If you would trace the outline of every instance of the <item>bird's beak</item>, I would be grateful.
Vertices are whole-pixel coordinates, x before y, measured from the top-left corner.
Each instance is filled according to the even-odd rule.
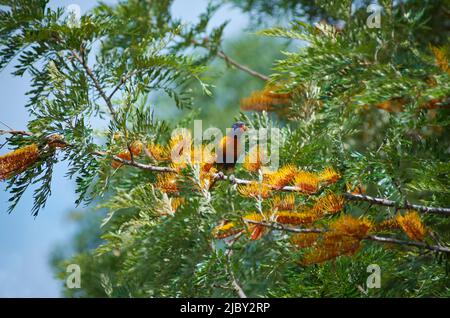
[[[241,127],[243,131],[247,131],[248,129],[246,125],[244,125]]]

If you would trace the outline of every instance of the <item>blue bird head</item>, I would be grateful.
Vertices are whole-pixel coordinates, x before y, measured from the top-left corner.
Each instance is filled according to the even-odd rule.
[[[237,122],[232,125],[232,129],[234,133],[238,132],[242,132],[247,130],[247,129],[246,125],[242,122]]]

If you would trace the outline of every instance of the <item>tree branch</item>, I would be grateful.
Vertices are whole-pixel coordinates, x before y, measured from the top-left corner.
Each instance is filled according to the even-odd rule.
[[[111,155],[106,152],[98,151],[93,151],[92,155],[105,157],[110,155],[112,159],[126,165],[138,168],[142,170],[167,173],[174,173],[177,171],[176,170],[170,167],[158,166],[151,165],[123,159],[115,155]]]
[[[8,134],[15,135],[32,136],[33,134],[29,132],[25,131],[15,130],[0,130],[0,135]]]
[[[107,96],[95,75],[93,71],[88,65],[86,61],[74,50],[71,51],[71,52],[73,56],[77,59],[93,82],[96,89],[107,105],[112,116],[115,119],[116,114],[113,106],[111,100],[111,98]]]
[[[450,208],[436,207],[432,207],[408,203],[400,204],[394,201],[382,198],[378,198],[360,194],[346,193],[343,194],[346,199],[356,201],[363,201],[368,202],[372,204],[385,206],[394,207],[398,209],[413,209],[425,213],[440,214],[438,215],[450,216]],[[253,181],[243,179],[235,178],[232,174],[231,176],[227,176],[222,173],[218,173],[214,176],[219,180],[226,180],[234,184],[249,184]],[[293,186],[286,186],[281,189],[276,189],[268,184],[268,186],[275,190],[293,192],[298,192],[301,190],[297,187]]]
[[[413,204],[408,203],[400,204],[394,201],[386,199],[373,197],[362,194],[344,193],[344,197],[349,200],[364,201],[373,204],[381,205],[385,206],[394,207],[398,209],[413,209],[425,213],[442,214],[440,215],[450,216],[450,208],[434,207],[425,206]]]
[[[232,240],[226,243],[228,249],[225,254],[226,255],[228,264],[227,265],[227,270],[229,273],[231,280],[233,288],[236,290],[240,298],[247,298],[247,296],[244,291],[240,286],[235,276],[232,268],[231,267],[231,259],[233,252],[232,247],[237,240],[242,236],[243,232],[240,232],[233,237]]]
[[[249,67],[239,63],[227,55],[221,50],[218,50],[216,53],[217,56],[221,58],[228,64],[232,65],[238,69],[239,69],[247,73],[264,81],[268,81],[270,79],[269,77],[249,68]],[[202,47],[206,49],[211,50],[209,47],[204,44],[197,42],[199,41],[192,40],[192,44]]]
[[[420,248],[439,252],[450,253],[450,248],[442,246],[434,245],[429,245],[425,243],[413,241],[407,241],[401,240],[394,238],[386,237],[375,235],[368,235],[363,238],[365,240],[369,240],[381,243],[390,244],[395,244]],[[286,226],[282,224],[274,222],[260,221],[256,221],[252,220],[244,219],[245,222],[263,226],[271,228],[277,230],[285,231],[295,233],[325,233],[328,231],[324,229],[312,228],[299,228]]]
[[[413,209],[423,213],[428,213],[446,216],[450,216],[450,208],[438,207],[433,207],[407,203],[401,204],[391,200],[383,198],[379,198],[361,194],[355,194],[347,192],[343,194],[346,199],[352,201],[363,201],[371,204],[391,207],[395,207],[397,209]],[[110,155],[114,160],[126,165],[135,167],[143,170],[166,173],[176,173],[177,171],[171,167],[157,166],[126,160],[114,155],[111,155],[105,152],[97,151],[92,153],[93,155],[102,156],[106,156]],[[219,181],[228,181],[233,184],[238,184],[247,185],[255,181],[237,178],[232,175],[228,176],[220,172],[214,174],[214,182]],[[280,189],[275,188],[270,185],[266,185],[277,191],[300,192],[299,188],[295,186],[286,186]],[[14,130],[0,130],[0,134],[18,134],[30,136],[33,134],[29,132]]]

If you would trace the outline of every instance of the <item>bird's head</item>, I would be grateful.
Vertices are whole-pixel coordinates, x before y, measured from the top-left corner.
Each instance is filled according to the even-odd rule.
[[[246,125],[242,122],[237,122],[232,125],[232,129],[233,133],[244,133],[242,132],[247,131],[247,129]]]

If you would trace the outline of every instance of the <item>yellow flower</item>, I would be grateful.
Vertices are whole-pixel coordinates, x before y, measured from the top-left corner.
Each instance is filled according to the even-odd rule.
[[[179,207],[184,204],[185,200],[183,197],[177,197],[175,198],[171,198],[171,205],[173,212],[176,212]]]
[[[403,216],[399,214],[396,217],[397,222],[405,233],[412,239],[416,241],[422,241],[427,233],[426,229],[420,218],[419,214],[415,211],[408,211],[408,213]]]
[[[184,162],[190,158],[185,158],[191,154],[192,139],[189,131],[183,130],[176,134],[170,139],[169,144],[170,156],[173,161],[177,163],[179,161]]]
[[[262,237],[263,233],[264,235],[266,231],[267,230],[265,226],[248,222],[246,222],[247,227],[250,234],[250,239],[253,240],[257,240]],[[259,222],[263,221],[264,219],[263,215],[260,214],[262,213],[253,213],[251,214],[246,215],[243,217],[244,223],[247,219],[248,220]]]
[[[325,233],[313,248],[306,253],[300,263],[303,265],[318,264],[338,257],[344,255],[352,255],[357,252],[360,247],[360,242],[367,234],[371,229],[373,225],[368,219],[357,219],[348,215],[344,215],[332,223],[329,228],[329,231]]]
[[[403,111],[404,106],[407,102],[406,98],[400,97],[393,97],[389,99],[379,103],[375,104],[375,107],[382,109],[389,112],[396,113]]]
[[[275,214],[276,219],[276,222],[283,224],[300,225],[311,224],[317,220],[318,220],[319,216],[315,213],[311,211],[303,212],[280,211]]]
[[[223,221],[222,223],[217,226],[212,230],[212,234],[215,238],[220,239],[228,237],[233,235],[239,233],[242,229],[237,226],[234,222],[227,221]]]
[[[364,238],[373,226],[372,222],[366,218],[358,219],[353,217],[349,215],[343,215],[330,224],[329,230],[330,230],[329,234],[336,236],[345,236],[352,237],[360,239]]]
[[[295,207],[295,197],[292,193],[288,195],[284,196],[278,196],[274,197],[271,201],[271,206],[273,210],[280,210],[278,211],[285,210],[293,210]]]
[[[334,183],[338,180],[340,179],[340,175],[332,168],[330,167],[328,167],[318,174],[318,177],[319,181],[324,183],[328,185]]]
[[[339,196],[334,194],[335,193],[330,193],[318,199],[315,204],[313,208],[316,212],[323,215],[324,214],[334,214],[342,210],[344,206],[345,201],[343,196]]]
[[[291,236],[290,241],[298,247],[301,248],[307,248],[313,246],[317,241],[319,237],[319,233],[298,233]]]
[[[297,168],[291,165],[287,165],[279,169],[278,171],[270,173],[265,176],[268,184],[279,190],[290,183],[298,173]]]
[[[353,194],[365,194],[366,192],[366,188],[360,184],[358,186],[354,187],[352,184],[348,183],[346,185],[347,192],[349,192]]]
[[[141,141],[137,140],[138,141],[133,141],[130,146],[130,149],[134,156],[136,156],[140,155],[143,149],[143,143]]]
[[[177,175],[172,173],[168,173],[166,174],[161,174],[157,175],[157,180],[155,186],[156,188],[165,193],[168,193],[175,194],[179,192],[177,184]]]
[[[243,164],[243,168],[250,172],[255,172],[261,169],[263,161],[264,155],[265,155],[258,145],[258,146],[253,147],[245,157],[244,160]]]
[[[166,147],[159,144],[149,144],[147,148],[148,152],[154,160],[159,161],[166,161],[170,159],[170,152]]]
[[[201,170],[200,173],[200,187],[204,189],[209,190],[214,183],[215,180],[214,175],[217,171],[215,168],[211,168],[208,172]]]
[[[39,150],[37,144],[33,144],[17,149],[4,155],[0,156],[0,180],[4,180],[15,174],[21,173],[36,162],[39,158]]]
[[[431,49],[435,58],[435,62],[436,64],[441,70],[450,74],[450,69],[448,61],[445,50],[443,48],[439,48],[434,46],[431,46]]]
[[[268,85],[264,89],[259,91],[254,91],[249,97],[241,99],[241,109],[245,111],[271,111],[275,110],[277,105],[288,105],[291,100],[291,93],[281,93],[275,92],[280,89],[278,86]]]
[[[207,146],[201,145],[202,146],[197,146],[192,149],[191,154],[191,159],[190,163],[193,164],[199,164],[202,171],[207,172],[212,168],[215,162],[216,156]]]
[[[131,155],[129,151],[127,150],[125,151],[118,154],[117,153],[117,157],[118,157],[124,160],[131,161]],[[111,165],[114,169],[122,167],[123,165],[120,161],[116,160],[113,159]]]
[[[270,197],[271,193],[271,191],[270,187],[264,184],[261,184],[257,182],[251,182],[250,184],[244,185],[239,185],[237,188],[238,192],[243,196],[247,197],[258,198],[260,194],[261,196],[263,199]]]
[[[301,192],[308,194],[313,194],[317,192],[319,188],[319,179],[312,173],[304,171],[299,171],[296,175],[294,179],[294,184],[299,188]]]
[[[392,218],[394,219],[389,219],[382,222],[378,224],[374,227],[373,231],[377,232],[378,231],[392,230],[400,228],[400,226],[396,218]]]
[[[319,264],[329,260],[331,260],[344,255],[352,255],[357,252],[360,247],[360,240],[354,239],[355,238],[344,237],[337,241],[332,237],[325,235],[321,240],[317,241],[316,245],[306,253],[304,254],[303,258],[300,262],[303,266],[314,264]]]

